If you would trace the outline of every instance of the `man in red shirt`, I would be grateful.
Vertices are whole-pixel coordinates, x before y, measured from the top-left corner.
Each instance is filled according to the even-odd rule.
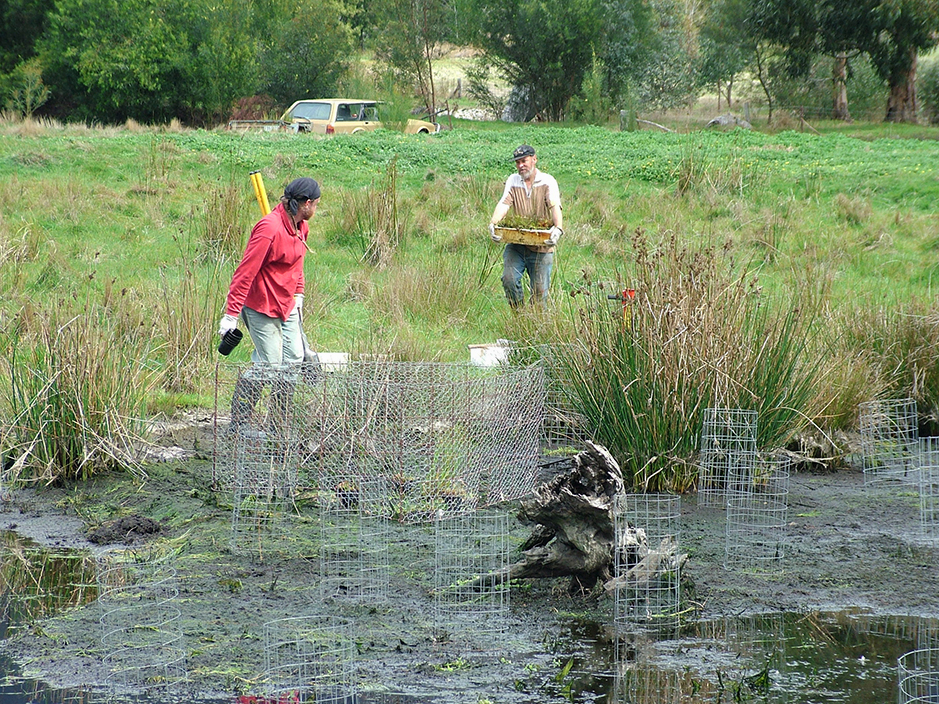
[[[254,367],[243,375],[236,386],[232,409],[232,425],[235,430],[248,420],[265,381],[276,384],[272,394],[272,410],[285,413],[291,384],[284,374],[289,368],[299,366],[304,356],[301,322],[304,287],[304,258],[308,249],[307,240],[309,232],[308,220],[314,216],[320,199],[320,186],[313,178],[298,178],[287,185],[279,205],[257,223],[251,233],[242,260],[234,273],[227,298],[226,311],[218,326],[221,337],[237,326],[239,317],[247,329],[254,345],[252,356]]]

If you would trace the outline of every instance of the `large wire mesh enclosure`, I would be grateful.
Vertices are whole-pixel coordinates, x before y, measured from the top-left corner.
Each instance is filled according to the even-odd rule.
[[[921,438],[918,468],[921,524],[923,537],[928,541],[934,543],[939,543],[939,437]]]
[[[915,399],[899,399],[870,401],[859,404],[859,427],[865,483],[893,480],[916,482],[918,478],[915,471],[917,456],[919,448],[917,405]]]
[[[351,477],[341,481],[330,492],[320,491],[319,498],[320,542],[318,575],[322,597],[361,601],[374,605],[387,599],[390,578],[389,549],[391,540],[388,505],[389,499],[388,484],[384,479],[367,480]]]
[[[352,361],[343,369],[323,374],[309,398],[307,436],[313,449],[304,459],[304,465],[314,473],[320,486],[327,489],[348,478],[373,479],[382,478],[389,482],[392,518],[408,522],[432,522],[439,511],[459,506],[468,509],[515,499],[532,492],[535,484],[543,403],[543,372],[538,366],[482,368],[466,364]]]
[[[614,621],[619,626],[669,627],[678,623],[680,608],[680,582],[681,556],[679,551],[680,535],[680,497],[676,495],[656,494],[625,494],[617,497],[614,506],[614,530],[615,538],[614,561]]]
[[[933,648],[926,648],[912,651],[904,654],[898,660],[898,704],[930,704],[939,701],[939,649]]]
[[[268,701],[281,702],[315,702],[319,704],[348,704],[356,701],[355,668],[355,642],[350,624],[344,619],[316,615],[279,619],[264,625],[265,689]]]
[[[790,462],[788,456],[759,456],[753,466],[740,468],[732,472],[729,481],[725,535],[725,558],[724,565],[726,569],[748,569],[756,571],[771,571],[779,569],[785,554],[785,545],[788,505]]]
[[[698,488],[698,505],[724,508],[728,497],[728,482],[731,476],[739,476],[742,470],[753,466],[756,460],[758,415],[756,411],[730,408],[705,408],[700,442]]]
[[[577,365],[584,365],[589,361],[587,349],[575,344],[550,344],[530,346],[521,346],[504,340],[509,347],[508,363],[519,366],[539,365],[544,375],[543,416],[540,440],[542,447],[550,449],[582,444],[588,437],[588,423],[586,418],[576,410],[575,395],[571,385],[569,370]]]
[[[509,564],[508,519],[505,513],[495,509],[454,516],[441,516],[435,523],[435,562],[434,579],[435,629],[452,635],[455,629],[474,635],[499,634],[505,628],[510,602],[509,580],[507,576]]]
[[[176,602],[179,595],[175,567],[164,557],[147,556],[130,550],[111,550],[97,557],[97,574],[99,619],[104,662],[109,669],[108,683],[113,688],[123,691],[154,690],[169,691],[187,681],[185,645],[180,623],[180,611]]]

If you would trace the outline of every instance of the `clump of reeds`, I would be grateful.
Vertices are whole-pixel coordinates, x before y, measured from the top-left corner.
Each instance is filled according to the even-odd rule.
[[[343,224],[343,229],[357,241],[362,250],[361,260],[382,269],[389,264],[395,252],[404,239],[407,217],[399,208],[397,189],[397,161],[394,157],[387,168],[384,180],[378,187],[357,191],[344,191],[341,195],[341,210],[345,215],[346,220]]]
[[[136,461],[136,445],[142,435],[144,403],[156,380],[148,365],[152,332],[127,302],[125,292],[100,305],[85,301],[81,308],[68,301],[58,301],[41,311],[23,312],[13,332],[2,343],[6,382],[0,388],[3,407],[2,436],[6,482],[35,481],[46,483],[90,476],[98,472],[113,469],[140,471]]]
[[[816,410],[810,407],[820,373],[817,360],[807,359],[817,307],[816,302],[798,294],[776,306],[764,296],[756,277],[734,263],[729,248],[691,250],[683,247],[673,233],[655,248],[641,230],[633,237],[634,267],[629,285],[636,295],[623,304],[620,291],[586,281],[573,300],[577,344],[559,345],[557,352],[563,385],[575,410],[586,419],[588,435],[610,449],[621,463],[628,485],[648,491],[689,489],[697,475],[693,462],[705,407],[749,408],[759,413],[759,442],[762,447],[777,447],[804,426]]]
[[[863,359],[871,369],[877,383],[869,383],[865,390],[869,396],[859,400],[875,400],[870,396],[884,398],[912,398],[916,400],[923,430],[930,435],[939,432],[939,335],[939,310],[935,305],[918,300],[912,300],[896,306],[851,307],[843,314],[844,344],[854,356]]]

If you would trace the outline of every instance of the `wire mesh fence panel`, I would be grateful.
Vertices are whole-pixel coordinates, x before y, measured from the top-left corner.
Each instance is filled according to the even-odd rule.
[[[121,690],[157,690],[170,691],[187,682],[186,651],[180,621],[180,611],[176,602],[179,596],[175,567],[163,557],[146,556],[130,550],[111,550],[97,557],[97,575],[99,620],[104,661],[110,672],[108,679],[109,687]]]
[[[522,346],[512,343],[508,361],[515,367],[539,366],[543,372],[543,415],[540,436],[541,447],[548,450],[568,446],[581,446],[590,436],[587,419],[576,409],[575,396],[568,371],[578,365],[585,366],[589,360],[587,351],[582,346],[573,344],[559,344]]]
[[[387,600],[390,579],[389,556],[390,531],[388,513],[381,508],[386,505],[388,496],[387,485],[383,480],[363,480],[352,478],[339,482],[334,492],[320,492],[319,509],[320,533],[319,574],[321,598],[331,597],[376,604]]]
[[[929,648],[911,651],[898,658],[898,704],[932,704],[939,701],[939,649]]]
[[[521,497],[534,488],[538,451],[538,433],[542,409],[542,377],[540,369],[482,368],[466,364],[403,362],[351,362],[341,370],[323,374],[311,398],[314,436],[304,457],[304,467],[319,487],[328,489],[341,477],[383,478],[389,482],[392,515],[402,521],[432,521],[437,510],[458,504],[468,508]]]
[[[315,702],[319,704],[348,704],[356,701],[355,666],[355,643],[350,624],[345,620],[331,616],[314,615],[285,618],[269,622],[264,625],[265,674],[264,679],[265,701],[280,702]]]
[[[230,490],[240,467],[247,463],[260,462],[280,465],[278,472],[286,475],[276,481],[294,486],[303,441],[308,433],[309,416],[306,398],[312,388],[309,382],[314,380],[301,365],[276,365],[250,364],[219,370],[216,379],[216,401],[215,448],[213,470],[213,484],[216,489]]]
[[[918,467],[921,523],[923,537],[934,544],[939,543],[939,437],[927,437],[921,439]]]
[[[893,399],[866,402],[859,404],[859,430],[865,483],[893,480],[917,482],[918,478],[915,470],[919,444],[917,406],[915,399]]]
[[[434,576],[435,630],[451,634],[456,630],[477,635],[496,635],[502,633],[505,627],[510,601],[509,583],[507,577],[509,563],[508,520],[505,514],[497,510],[439,518],[435,523],[435,563]]]
[[[728,481],[733,474],[752,466],[756,460],[757,450],[757,431],[758,415],[756,411],[730,408],[708,408],[704,410],[700,445],[698,486],[698,505],[725,508],[728,494]]]
[[[729,481],[733,489],[728,495],[725,537],[725,556],[724,565],[726,569],[748,569],[756,571],[771,571],[778,570],[784,557],[788,504],[790,461],[788,457],[767,457],[759,457],[753,469],[733,473]]]
[[[680,582],[681,556],[679,552],[680,532],[680,497],[676,495],[656,494],[624,494],[617,497],[614,506],[614,585],[614,622],[619,626],[636,626],[666,628],[678,623],[680,607]]]

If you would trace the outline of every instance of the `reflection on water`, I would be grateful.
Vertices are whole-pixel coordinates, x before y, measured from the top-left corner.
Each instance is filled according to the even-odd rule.
[[[558,636],[542,646],[561,664],[556,672],[523,695],[506,691],[506,701],[536,704],[565,700],[609,704],[725,704],[754,701],[772,704],[883,704],[897,700],[897,658],[911,650],[939,648],[939,621],[905,616],[874,616],[857,610],[833,613],[771,614],[710,620],[659,632],[615,630],[612,617],[604,621],[569,619]],[[0,533],[0,637],[9,637],[30,622],[96,599],[95,560],[86,552],[43,549],[12,533]],[[0,704],[89,704],[91,697],[84,693],[49,689],[36,682],[17,679],[11,663],[0,658]],[[360,695],[359,704],[421,704],[444,701],[428,693]],[[409,682],[387,682],[389,689],[407,691]],[[188,704],[218,700],[188,698]],[[476,701],[471,690],[464,701]],[[524,658],[518,658],[519,669],[525,668]]]
[[[581,661],[583,676],[571,689],[585,697],[603,695],[601,701],[620,704],[706,704],[743,701],[758,701],[773,704],[883,704],[897,700],[897,658],[924,643],[936,643],[937,620],[914,617],[878,617],[856,612],[797,614],[768,614],[700,622],[670,633],[633,633],[608,635],[612,677],[589,672],[590,660]],[[598,644],[607,640],[607,636],[599,635]]]
[[[88,603],[96,598],[95,571],[94,558],[86,551],[38,548],[35,544],[13,532],[3,531],[0,535],[0,639],[12,635],[8,631],[40,618],[51,616],[64,609]]]

